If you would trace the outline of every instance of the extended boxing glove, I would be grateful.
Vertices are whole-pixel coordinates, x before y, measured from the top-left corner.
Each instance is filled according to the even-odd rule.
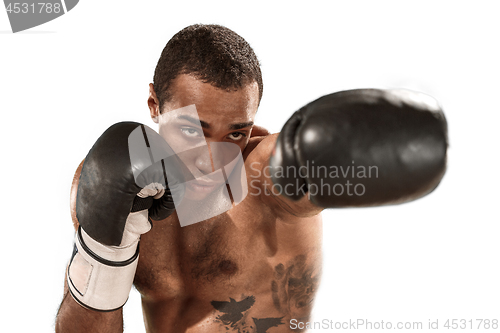
[[[279,187],[275,191],[292,200],[297,200],[307,195],[314,204],[323,208],[344,207],[357,207],[401,203],[421,197],[432,191],[439,183],[445,172],[447,149],[447,124],[443,113],[437,102],[430,96],[406,90],[359,89],[339,92],[324,96],[308,104],[293,114],[284,126],[279,136],[270,160],[270,168],[273,185]]]
[[[96,142],[86,157],[80,175],[76,200],[76,216],[80,225],[76,234],[73,255],[68,265],[67,280],[69,289],[74,299],[83,306],[94,310],[105,311],[113,311],[123,306],[127,299],[132,285],[138,260],[140,235],[150,230],[151,226],[150,219],[161,220],[172,214],[175,208],[171,191],[182,192],[182,164],[162,137],[147,126],[132,122],[122,122],[114,125],[107,129]]]

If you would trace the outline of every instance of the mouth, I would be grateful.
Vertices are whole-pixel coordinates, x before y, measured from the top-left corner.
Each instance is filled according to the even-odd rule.
[[[187,183],[187,187],[193,191],[195,192],[208,193],[212,192],[215,188],[217,184],[213,182],[212,182],[192,181]]]

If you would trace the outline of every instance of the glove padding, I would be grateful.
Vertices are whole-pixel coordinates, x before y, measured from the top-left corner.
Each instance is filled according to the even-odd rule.
[[[67,276],[68,286],[72,296],[78,303],[87,308],[100,311],[113,311],[123,306],[127,300],[133,281],[138,261],[140,236],[151,229],[150,218],[163,219],[172,214],[175,208],[170,190],[172,185],[178,195],[183,194],[182,179],[183,165],[164,140],[157,133],[143,125],[136,123],[127,122],[114,124],[100,137],[89,152],[83,164],[80,175],[76,201],[76,216],[80,225],[76,234],[73,254],[68,265]],[[167,180],[166,163],[170,168]]]
[[[282,195],[292,200],[297,200],[308,194],[312,203],[324,208],[369,206],[400,203],[421,197],[431,192],[439,183],[445,172],[447,147],[447,124],[443,113],[437,102],[427,95],[405,90],[358,89],[334,93],[320,98],[308,104],[295,113],[287,122],[280,133],[270,161],[272,181],[283,189]],[[360,184],[357,193],[346,191],[348,185]],[[292,170],[298,171],[296,177]]]
[[[114,125],[107,129],[97,141],[89,152],[84,162],[79,181],[76,204],[76,215],[81,227],[85,230],[88,235],[100,243],[106,245],[120,246],[124,232],[127,219],[132,212],[148,209],[149,217],[156,219],[163,219],[169,216],[175,209],[168,185],[183,184],[182,171],[177,174],[168,174],[168,180],[163,160],[153,162],[145,159],[132,161],[129,152],[129,135],[140,126],[144,135],[144,149],[154,148],[157,152],[164,150],[164,156],[170,156],[170,161],[176,157],[172,150],[159,134],[141,124],[132,122],[122,122]],[[141,198],[137,196],[143,188],[155,183],[155,188],[159,191],[164,190],[163,195],[152,198],[145,195]],[[179,170],[182,170],[182,162],[179,160]],[[149,147],[150,143],[157,147]]]

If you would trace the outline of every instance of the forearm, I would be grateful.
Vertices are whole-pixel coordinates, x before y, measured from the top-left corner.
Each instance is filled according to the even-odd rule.
[[[263,203],[272,208],[274,212],[278,216],[291,223],[301,221],[302,218],[314,216],[320,213],[324,209],[315,205],[309,201],[306,195],[302,199],[295,201],[289,200],[282,193],[288,189],[280,186],[274,186],[270,170],[269,161],[273,148],[275,147],[278,134],[271,134],[261,140],[255,148],[246,159],[246,171],[249,182],[248,184],[249,196],[259,196]]]
[[[64,333],[69,332],[73,333],[86,332],[107,332],[105,333],[123,332],[123,317],[122,308],[115,311],[107,312],[103,312],[86,309],[77,303],[70,294],[66,283],[65,281],[64,296],[56,318],[55,331],[58,333]]]
[[[146,126],[131,122],[121,122],[111,126],[100,136],[78,168],[73,181],[71,195],[71,215],[76,232],[73,252],[66,272],[65,295],[56,319],[56,332],[123,332],[123,317],[121,308],[125,304],[132,285],[138,260],[140,235],[149,231],[152,226],[148,219],[161,220],[170,215],[175,209],[165,175],[164,161],[152,160],[151,149],[161,156],[170,156],[173,152],[160,135]],[[169,174],[169,183],[181,184],[182,181],[173,182],[174,177]]]

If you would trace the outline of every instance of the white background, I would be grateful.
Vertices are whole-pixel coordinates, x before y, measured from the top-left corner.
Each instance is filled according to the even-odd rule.
[[[82,0],[73,10],[58,19],[22,33],[11,34],[6,11],[0,10],[0,75],[2,215],[0,288],[2,297],[1,331],[53,332],[55,316],[62,297],[65,266],[72,250],[73,230],[69,210],[69,190],[74,171],[97,137],[111,124],[128,119],[154,126],[149,117],[146,101],[155,66],[165,44],[177,31],[192,23],[218,23],[233,29],[250,43],[261,61],[265,88],[256,122],[277,133],[294,110],[324,94],[346,89],[369,87],[401,87],[425,92],[439,100],[448,118],[450,143],[448,171],[440,186],[430,195],[413,203],[382,208],[331,210],[324,213],[324,272],[314,311],[314,320],[424,321],[439,319],[441,325],[447,319],[500,318],[499,221],[498,130],[499,120],[499,20],[495,2],[379,1],[272,2],[162,1],[102,1]],[[125,308],[126,332],[144,332],[139,294],[134,289]]]

